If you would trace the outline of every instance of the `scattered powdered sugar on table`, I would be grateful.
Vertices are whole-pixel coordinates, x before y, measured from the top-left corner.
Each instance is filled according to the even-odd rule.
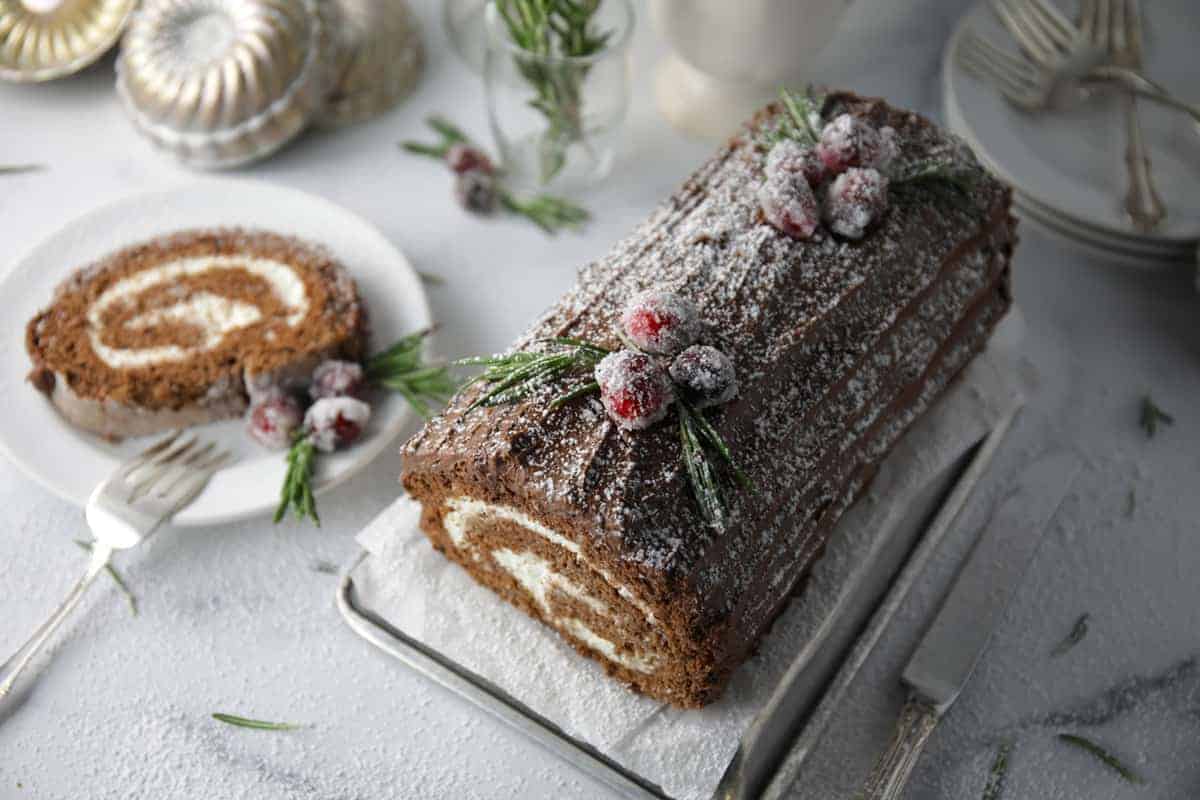
[[[358,602],[383,616],[390,624],[493,683],[573,736],[591,745],[678,799],[710,797],[743,733],[795,657],[834,611],[848,573],[874,551],[880,531],[892,529],[912,496],[988,430],[1012,389],[993,358],[984,356],[973,365],[928,415],[918,422],[885,463],[868,499],[847,513],[811,578],[812,586],[780,617],[757,655],[738,671],[721,700],[703,710],[678,710],[634,694],[605,676],[599,665],[579,657],[558,635],[503,602],[433,550],[417,528],[419,506],[403,497],[360,534],[359,541],[372,555],[354,573]]]

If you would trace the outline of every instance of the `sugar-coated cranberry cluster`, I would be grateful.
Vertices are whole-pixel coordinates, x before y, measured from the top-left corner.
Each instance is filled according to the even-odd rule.
[[[782,232],[801,241],[811,237],[822,220],[835,233],[849,239],[860,239],[867,229],[886,213],[888,206],[888,167],[898,154],[895,130],[887,126],[877,130],[867,122],[849,114],[841,114],[825,125],[815,146],[808,147],[792,139],[783,139],[773,146],[766,160],[766,179],[759,191],[759,203],[766,220]]]
[[[691,301],[675,293],[651,291],[635,296],[626,307],[621,317],[622,328],[629,342],[637,348],[624,349],[607,355],[595,366],[594,377],[600,387],[601,400],[610,418],[622,429],[635,430],[649,427],[666,417],[676,394],[699,409],[733,400],[737,392],[736,372],[732,361],[717,348],[696,343],[702,328],[697,309]]]
[[[371,408],[364,400],[367,386],[363,368],[357,363],[331,359],[321,363],[313,372],[307,390],[311,403],[305,411],[298,396],[277,385],[257,390],[252,397],[252,405],[247,424],[249,435],[264,446],[273,449],[288,448],[298,433],[307,436],[318,450],[330,452],[349,445],[359,439],[370,417]]]

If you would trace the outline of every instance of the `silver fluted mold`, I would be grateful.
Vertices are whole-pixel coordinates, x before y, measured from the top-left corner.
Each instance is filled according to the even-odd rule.
[[[95,62],[116,42],[135,8],[138,0],[44,0],[27,3],[23,0],[0,0],[0,79],[19,82],[44,81],[69,75]]]
[[[365,120],[391,108],[412,91],[422,71],[424,55],[419,29],[406,0],[332,0],[337,7],[339,22],[336,35],[337,45],[338,79],[318,120],[323,125],[341,125]]]
[[[295,137],[320,112],[335,78],[335,7],[324,0],[143,0],[125,35],[117,65],[117,86],[123,101],[139,130],[160,147],[192,166],[211,168],[231,167],[265,157]]]

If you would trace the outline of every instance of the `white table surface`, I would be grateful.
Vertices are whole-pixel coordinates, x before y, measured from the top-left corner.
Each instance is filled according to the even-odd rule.
[[[390,455],[322,500],[323,529],[255,522],[180,534],[169,530],[117,562],[142,602],[137,618],[103,578],[59,638],[22,705],[0,722],[0,798],[132,798],[605,797],[607,791],[468,705],[377,654],[348,630],[332,605],[335,578],[311,569],[316,558],[342,564],[356,550],[352,535],[397,495],[398,457]],[[1200,420],[1194,399],[1200,396],[1200,305],[1186,270],[1138,271],[1089,255],[1026,222],[1016,263],[1016,293],[1026,318],[1027,370],[1038,384],[1007,455],[987,479],[998,484],[1047,447],[1064,443],[1084,454],[1087,465],[994,644],[994,651],[931,746],[934,756],[918,770],[913,797],[957,798],[963,770],[987,770],[982,741],[1038,710],[1068,705],[1128,679],[1162,673],[1200,651]],[[610,180],[585,198],[598,217],[584,234],[549,238],[517,220],[476,221],[456,208],[443,170],[395,149],[400,138],[423,135],[422,116],[441,110],[483,138],[482,87],[447,48],[433,0],[416,4],[431,49],[427,74],[414,98],[379,120],[340,132],[311,134],[269,161],[237,174],[319,193],[375,222],[422,269],[447,278],[430,293],[446,354],[482,353],[504,345],[571,283],[575,267],[604,253],[712,149],[676,136],[652,108],[650,69],[661,50],[643,14],[635,44],[637,85],[623,154]],[[49,172],[0,179],[0,260],[3,266],[75,215],[126,194],[186,183],[192,176],[139,139],[116,102],[110,58],[76,78],[40,86],[0,85],[0,163],[46,162]],[[11,653],[58,602],[85,563],[72,539],[83,535],[81,513],[0,462],[0,655]],[[860,0],[819,77],[938,115],[940,48],[964,0]],[[1193,737],[1141,735],[1117,743],[1152,780],[1141,791],[1123,786],[1082,759],[1053,762],[1049,753],[1024,753],[1024,760],[1057,776],[1032,797],[1196,796],[1200,777],[1200,692],[1195,668],[1181,678],[1194,723]],[[1092,614],[1092,632],[1068,666],[1023,672],[1004,670],[1004,662],[1042,656],[1084,610]],[[214,710],[308,724],[291,733],[246,732],[209,720]],[[1138,402],[1145,391],[1177,416],[1178,423],[1150,441],[1137,426]],[[1182,777],[1164,778],[1167,763],[1186,765]],[[1136,490],[1137,508],[1126,514],[1129,490]]]

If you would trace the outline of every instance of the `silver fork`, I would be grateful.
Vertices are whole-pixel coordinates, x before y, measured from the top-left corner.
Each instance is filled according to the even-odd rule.
[[[993,85],[1010,103],[1029,111],[1041,111],[1051,107],[1060,98],[1079,88],[1114,87],[1186,113],[1200,124],[1200,105],[1190,104],[1175,97],[1159,85],[1132,69],[1105,62],[1106,54],[1059,12],[1043,0],[995,0],[993,7],[1022,49],[1022,55],[1015,54],[968,30],[955,54],[962,67],[980,79]]]
[[[109,562],[114,551],[131,548],[145,540],[167,519],[187,505],[202,491],[214,473],[231,459],[227,452],[215,452],[213,443],[202,444],[196,437],[181,438],[178,431],[122,465],[93,491],[86,506],[86,518],[95,540],[87,570],[55,612],[11,658],[0,667],[0,701],[11,693],[20,675],[54,632],[78,604],[87,589]]]
[[[1141,70],[1143,43],[1141,12],[1138,0],[1081,0],[1080,27],[1082,34],[1098,48],[1105,50],[1112,65],[1136,71]],[[1155,229],[1167,215],[1167,210],[1154,184],[1149,152],[1145,144],[1139,119],[1135,93],[1125,93],[1121,99],[1126,138],[1125,159],[1129,181],[1124,201],[1126,211],[1138,232],[1149,232]]]

